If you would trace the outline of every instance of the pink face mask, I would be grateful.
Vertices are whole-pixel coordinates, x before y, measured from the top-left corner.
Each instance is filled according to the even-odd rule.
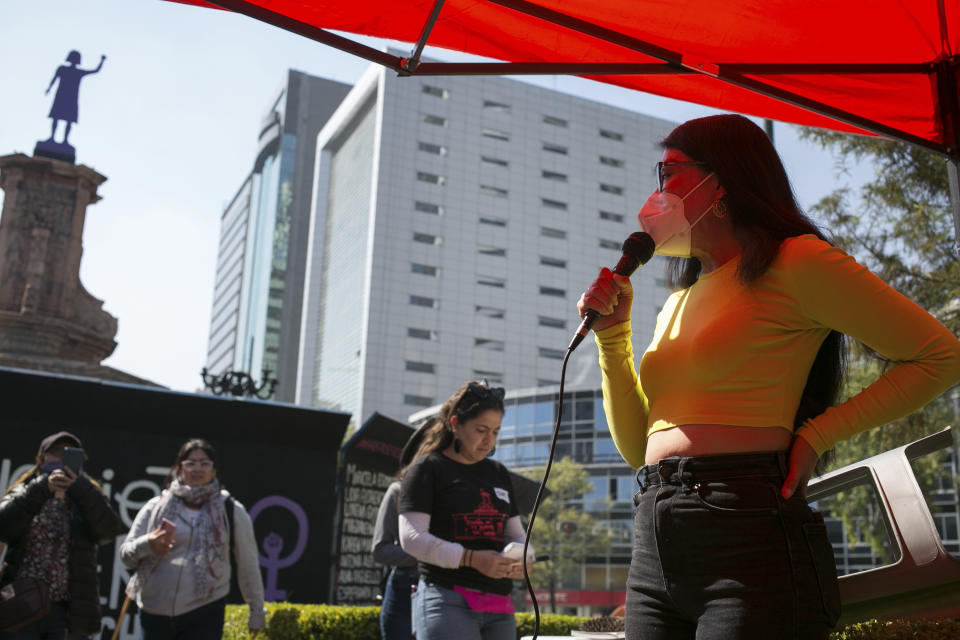
[[[647,198],[638,215],[638,220],[643,230],[653,238],[656,247],[655,253],[666,256],[683,257],[691,257],[691,228],[702,219],[709,210],[709,206],[701,212],[692,223],[688,221],[684,213],[684,200],[708,181],[715,173],[711,172],[683,197],[667,192],[655,191]]]

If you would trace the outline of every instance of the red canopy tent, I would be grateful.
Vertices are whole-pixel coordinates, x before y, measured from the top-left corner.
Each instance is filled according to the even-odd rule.
[[[960,189],[957,178],[960,144],[960,103],[958,77],[960,42],[960,0],[688,0],[411,0],[407,2],[376,0],[209,0],[177,0],[186,3],[227,8],[395,69],[400,75],[573,74],[663,96],[770,119],[849,132],[875,134],[916,144],[948,157],[955,224],[960,231]],[[491,63],[420,63],[421,50],[427,44],[503,61]],[[332,30],[416,43],[407,58],[397,57],[339,35]]]

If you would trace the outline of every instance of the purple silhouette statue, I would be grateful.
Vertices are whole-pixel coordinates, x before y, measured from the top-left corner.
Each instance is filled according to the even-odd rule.
[[[50,139],[38,142],[35,148],[35,155],[41,155],[71,162],[75,161],[75,149],[67,142],[72,125],[78,121],[78,99],[80,83],[85,76],[99,72],[107,56],[101,55],[99,66],[94,69],[80,69],[81,56],[78,51],[74,50],[67,55],[66,63],[58,68],[44,94],[48,94],[54,84],[60,79],[49,115],[52,120]],[[54,142],[58,123],[61,119],[66,124],[62,143]]]

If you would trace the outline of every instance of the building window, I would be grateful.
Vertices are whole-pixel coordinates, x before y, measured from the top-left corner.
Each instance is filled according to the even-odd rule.
[[[422,85],[422,93],[437,97],[444,99],[449,99],[449,93],[446,89],[438,87],[427,85]]]
[[[543,142],[543,150],[547,152],[554,153],[561,155],[567,155],[568,151],[567,147],[553,143]]]
[[[478,285],[487,286],[498,288],[505,288],[505,279],[497,277],[489,276],[484,276],[480,275],[482,276],[477,276],[476,282]]]
[[[489,245],[478,245],[478,253],[482,255],[494,256],[499,257],[506,257],[506,249]]]
[[[508,190],[490,185],[481,184],[480,189],[481,193],[495,197],[505,198],[508,197]]]
[[[505,351],[505,341],[500,340],[481,338],[475,338],[474,345],[476,347],[494,351]]]
[[[503,384],[503,373],[498,372],[478,370],[474,370],[473,373],[474,378],[479,379],[486,379],[491,384]]]
[[[417,211],[435,215],[441,215],[443,211],[443,207],[439,205],[420,201],[415,201],[415,210]]]
[[[563,360],[565,353],[563,350],[549,348],[539,347],[538,352],[539,356],[545,358]]]
[[[486,110],[504,113],[510,113],[511,109],[510,105],[490,100],[483,100],[483,108]]]
[[[429,407],[435,404],[432,398],[423,396],[408,394],[404,394],[404,404],[408,405],[425,407]]]
[[[438,245],[442,243],[442,239],[438,236],[420,232],[413,232],[413,241],[427,244]]]
[[[624,161],[619,159],[614,158],[601,155],[599,158],[600,163],[608,166],[620,168],[624,166]]]
[[[434,374],[435,372],[435,365],[431,363],[420,362],[416,361],[405,361],[405,370],[410,371]]]
[[[480,305],[475,305],[475,311],[476,315],[483,317],[502,319],[505,318],[506,311],[503,309]]]
[[[544,379],[537,379],[537,387],[542,387],[559,386],[560,382],[556,380]],[[558,445],[558,452],[559,450],[562,445]]]
[[[432,298],[423,296],[414,295],[410,295],[409,300],[409,305],[431,308],[438,308],[438,301]]]
[[[544,115],[542,119],[543,123],[555,126],[566,128],[568,125],[568,121],[554,116]]]
[[[542,178],[561,182],[568,182],[568,176],[562,173],[546,170],[542,170]]]
[[[503,141],[510,141],[510,133],[490,128],[482,128],[482,135],[485,137]]]
[[[508,222],[507,219],[489,216],[480,216],[478,220],[480,224],[502,227],[506,227]]]
[[[618,132],[617,132],[601,128],[600,127],[599,132],[600,137],[616,141],[623,141],[623,134]]]
[[[425,340],[438,340],[438,334],[436,331],[418,328],[408,327],[408,337]]]
[[[561,329],[566,329],[566,320],[554,318],[543,316],[539,316],[539,325],[542,326]]]
[[[434,174],[425,172],[421,172],[417,171],[417,179],[420,181],[441,186],[445,184],[446,180],[444,176]]]
[[[599,215],[600,219],[615,222],[622,223],[624,220],[624,216],[621,214],[614,213],[602,210],[600,210]]]
[[[567,203],[550,199],[545,198],[541,198],[541,203],[544,207],[562,210],[567,210],[568,208]]]
[[[411,263],[411,272],[425,275],[430,276],[437,276],[438,272],[438,268],[434,266],[417,263]]]
[[[623,188],[621,187],[604,183],[600,183],[599,187],[602,192],[608,193],[616,195],[623,195]]]
[[[564,230],[554,228],[546,227],[541,227],[541,235],[547,237],[559,239],[567,239],[567,232]]]
[[[427,124],[443,127],[446,127],[447,122],[446,118],[439,116],[428,114],[420,114],[421,121]]]
[[[486,156],[481,156],[481,160],[483,163],[490,164],[502,167],[506,167],[510,164],[507,160]]]
[[[606,249],[612,249],[614,250],[621,249],[621,244],[615,241],[604,239],[599,239],[599,247]]]
[[[566,268],[566,260],[543,256],[540,256],[540,264],[546,266],[561,268]]]
[[[552,287],[540,286],[539,289],[539,293],[542,295],[565,298],[566,294],[564,289],[556,288]]]
[[[424,152],[441,156],[446,155],[447,151],[446,147],[438,144],[424,142],[420,141],[418,144],[418,149]]]

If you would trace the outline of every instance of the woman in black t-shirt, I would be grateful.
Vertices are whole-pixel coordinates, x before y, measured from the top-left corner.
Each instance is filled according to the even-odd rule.
[[[508,471],[501,463],[486,457],[493,452],[504,411],[504,390],[473,382],[463,386],[442,406],[439,415],[421,428],[422,438],[415,459],[404,475],[398,504],[401,547],[419,561],[420,580],[413,601],[413,629],[418,640],[462,639],[467,640],[512,640],[517,636],[510,593],[513,579],[522,578],[522,563],[500,554],[507,542],[523,542],[524,534]]]

